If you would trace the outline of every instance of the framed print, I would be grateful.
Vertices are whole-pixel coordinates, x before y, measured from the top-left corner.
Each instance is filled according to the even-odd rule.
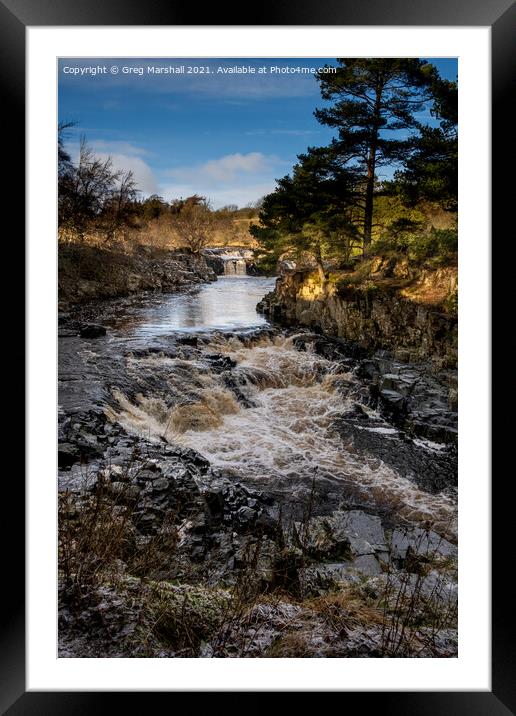
[[[286,6],[258,13],[252,26],[207,14],[200,25],[184,10],[109,2],[100,7],[10,1],[2,3],[3,84],[12,146],[26,144],[27,388],[27,475],[25,497],[19,481],[8,481],[9,505],[20,512],[8,556],[12,603],[3,623],[2,707],[7,714],[88,712],[102,705],[103,692],[214,691],[346,691],[405,713],[511,713],[515,707],[511,675],[515,655],[504,626],[509,596],[503,586],[509,518],[503,515],[502,485],[491,484],[491,453],[501,452],[505,425],[491,434],[491,228],[508,210],[507,184],[490,193],[490,139],[511,136],[505,110],[514,10],[507,1],[489,5],[367,2],[358,8]],[[20,524],[25,499],[26,535],[25,597]],[[9,183],[21,185],[21,162],[15,161]]]

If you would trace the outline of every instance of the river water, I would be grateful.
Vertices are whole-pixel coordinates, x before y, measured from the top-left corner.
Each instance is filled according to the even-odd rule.
[[[451,491],[428,492],[418,487],[415,480],[391,467],[374,452],[360,451],[334,426],[358,401],[370,422],[365,429],[396,451],[398,431],[367,406],[363,384],[348,364],[329,360],[309,350],[297,350],[295,333],[268,329],[267,320],[256,312],[256,304],[274,286],[274,278],[226,276],[193,292],[106,305],[102,319],[109,327],[108,336],[91,341],[71,337],[63,340],[60,350],[60,404],[65,415],[94,405],[132,435],[194,449],[208,459],[214,468],[235,480],[253,482],[295,495],[304,493],[312,480],[352,503],[394,513],[409,523],[431,523],[443,534],[453,537],[456,527],[456,499]],[[419,443],[418,449],[437,454],[439,447]]]
[[[192,294],[172,295],[167,297],[144,316],[141,324],[136,329],[136,336],[154,337],[168,334],[173,331],[194,333],[198,332],[246,330],[266,325],[266,319],[256,311],[256,305],[266,293],[272,290],[276,279],[235,275],[230,277],[220,277],[217,281],[204,286],[198,291]]]

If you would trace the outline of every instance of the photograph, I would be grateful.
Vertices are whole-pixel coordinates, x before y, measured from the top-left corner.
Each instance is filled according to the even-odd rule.
[[[307,658],[457,659],[460,647],[458,636],[458,315],[458,114],[460,87],[457,57],[60,57],[57,61],[57,247],[58,281],[57,548],[58,658],[278,659]]]

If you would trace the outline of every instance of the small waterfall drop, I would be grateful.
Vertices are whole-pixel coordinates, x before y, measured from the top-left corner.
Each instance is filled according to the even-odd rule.
[[[233,257],[224,258],[224,275],[228,276],[237,275],[247,275],[247,267],[245,259]]]
[[[247,268],[249,263],[253,263],[254,254],[253,250],[243,247],[212,247],[204,249],[203,254],[208,265],[214,270],[217,275],[226,276],[246,276],[248,273]]]

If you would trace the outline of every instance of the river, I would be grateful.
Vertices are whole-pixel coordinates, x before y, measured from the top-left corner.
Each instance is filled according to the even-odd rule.
[[[64,329],[60,342],[60,421],[63,432],[85,420],[91,433],[91,413],[103,414],[110,424],[120,426],[131,436],[194,449],[210,461],[213,468],[231,479],[257,484],[293,501],[303,499],[313,483],[333,502],[359,506],[396,517],[410,524],[431,523],[442,534],[452,538],[456,535],[456,496],[452,483],[441,489],[425,489],[417,478],[418,465],[438,464],[446,451],[443,446],[408,438],[371,407],[365,382],[357,376],[356,365],[348,361],[328,359],[313,350],[313,345],[299,340],[303,333],[271,326],[256,311],[256,304],[274,286],[274,278],[228,276],[184,294],[156,295],[107,302],[80,310],[80,320],[97,320],[109,327],[107,336],[88,341]],[[71,485],[81,471],[76,467],[62,475],[62,485]]]

